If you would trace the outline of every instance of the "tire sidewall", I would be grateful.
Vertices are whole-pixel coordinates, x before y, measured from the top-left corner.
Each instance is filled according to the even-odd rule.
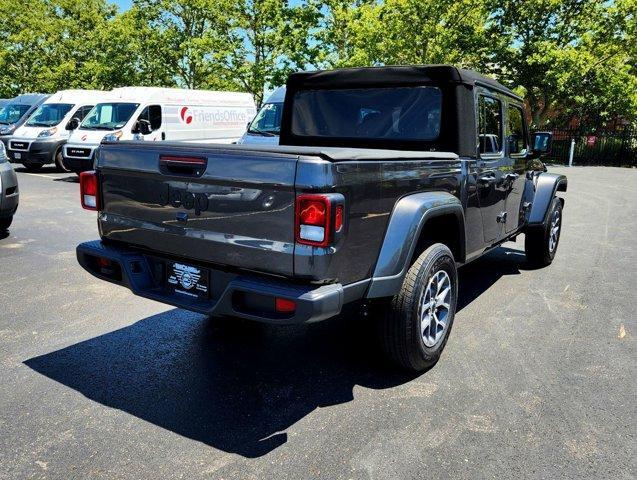
[[[70,173],[72,171],[64,165],[64,160],[61,146],[56,152],[54,156],[54,163],[57,169],[62,172],[66,173]]]
[[[563,223],[563,214],[562,203],[558,197],[554,197],[551,203],[551,205],[545,226],[544,239],[544,244],[545,254],[548,258],[551,263],[555,257],[560,242]],[[560,220],[560,227],[555,247],[551,252],[549,246],[550,241],[551,227],[552,219],[556,210],[559,210]]]
[[[450,333],[454,320],[457,304],[458,288],[457,271],[453,255],[447,247],[441,244],[438,244],[431,247],[424,252],[425,260],[421,265],[417,275],[417,286],[414,290],[410,305],[410,316],[412,337],[411,341],[419,346],[421,354],[427,362],[436,361],[444,348]],[[433,275],[442,269],[448,274],[451,281],[452,293],[446,329],[443,336],[438,343],[431,347],[425,346],[422,336],[419,314],[419,306],[421,297],[429,282]]]

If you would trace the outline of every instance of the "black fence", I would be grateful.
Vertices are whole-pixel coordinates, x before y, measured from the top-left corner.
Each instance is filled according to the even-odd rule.
[[[575,140],[573,152],[573,165],[584,165],[637,167],[637,129],[626,127],[610,131],[602,131],[593,133],[571,130],[553,130],[553,142],[551,152],[544,159],[549,163],[568,164],[572,140]]]

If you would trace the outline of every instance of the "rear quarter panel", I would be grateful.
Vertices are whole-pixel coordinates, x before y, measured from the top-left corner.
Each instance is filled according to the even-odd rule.
[[[347,220],[347,231],[343,240],[333,247],[333,252],[326,252],[319,248],[299,245],[295,249],[295,275],[316,280],[334,280],[344,284],[349,284],[371,278],[374,270],[393,208],[400,198],[415,193],[431,191],[444,191],[460,198],[462,189],[461,180],[463,178],[460,159],[445,160],[343,161],[333,163],[306,159],[299,162],[296,185],[298,193],[322,191],[342,193],[346,198]],[[317,179],[325,179],[319,185]]]

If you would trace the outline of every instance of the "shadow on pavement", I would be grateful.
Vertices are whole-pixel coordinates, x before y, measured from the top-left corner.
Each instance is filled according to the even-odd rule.
[[[520,274],[520,270],[530,270],[531,268],[526,263],[526,258],[523,250],[518,250],[506,247],[501,247],[493,250],[484,256],[470,263],[459,270],[459,295],[457,311],[461,310],[472,302],[493,285],[503,276]]]
[[[14,170],[17,172],[31,174],[39,174],[56,173],[60,173],[56,166],[52,164],[48,165],[44,165],[39,169],[33,170],[29,170],[22,166],[18,167],[14,166]],[[14,164],[15,166],[19,164]]]
[[[386,367],[374,340],[375,330],[368,321],[352,316],[305,326],[284,327],[246,323],[232,319],[210,319],[181,310],[175,309],[139,321],[129,326],[26,361],[27,367],[80,392],[87,397],[106,406],[119,409],[166,429],[225,451],[253,458],[264,455],[288,441],[285,430],[317,408],[352,401],[355,384],[374,389],[391,388],[416,378]],[[504,275],[519,273],[519,254],[501,249],[462,270],[461,308],[467,305]]]
[[[57,178],[54,179],[54,181],[66,182],[71,183],[79,183],[79,176],[74,174],[72,176]]]

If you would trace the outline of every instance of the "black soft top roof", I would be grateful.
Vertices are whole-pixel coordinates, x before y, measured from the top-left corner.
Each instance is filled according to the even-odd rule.
[[[481,84],[517,99],[522,99],[509,89],[496,81],[471,70],[462,69],[449,65],[417,65],[415,66],[394,66],[350,68],[295,73],[289,76],[287,84],[288,88],[298,89],[317,88],[334,88],[357,87],[385,85],[391,86],[406,85],[417,85],[427,83],[450,83],[472,85]]]

